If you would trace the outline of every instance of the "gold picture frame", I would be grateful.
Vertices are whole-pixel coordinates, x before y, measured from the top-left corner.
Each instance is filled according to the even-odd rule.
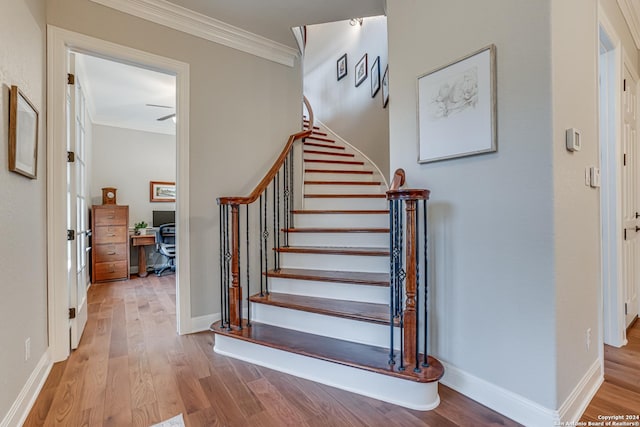
[[[37,179],[38,130],[39,114],[36,108],[26,96],[14,85],[10,89],[9,132],[9,170],[15,172],[31,179]]]
[[[150,202],[176,202],[176,187],[175,182],[150,181]]]

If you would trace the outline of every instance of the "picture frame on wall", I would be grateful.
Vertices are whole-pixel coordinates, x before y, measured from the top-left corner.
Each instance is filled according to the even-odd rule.
[[[368,75],[368,55],[366,52],[358,62],[355,67],[355,87],[357,87],[365,81]]]
[[[370,78],[371,86],[371,97],[374,98],[380,89],[380,58],[381,57],[377,56],[372,65],[371,70],[371,80]]]
[[[381,83],[382,92],[382,96],[383,108],[386,108],[388,104],[389,100],[389,68],[387,64]]]
[[[417,78],[418,104],[418,163],[426,163],[497,151],[496,58],[496,45],[490,45],[453,62],[422,75]]]
[[[150,181],[150,202],[175,202],[176,198],[176,187],[175,182],[170,182]]]
[[[348,72],[347,55],[346,53],[340,57],[337,61],[337,66],[336,70],[337,74],[337,81],[339,81],[346,76]]]
[[[39,114],[36,108],[26,96],[14,84],[10,89],[9,130],[9,170],[32,179],[37,179],[38,130]]]

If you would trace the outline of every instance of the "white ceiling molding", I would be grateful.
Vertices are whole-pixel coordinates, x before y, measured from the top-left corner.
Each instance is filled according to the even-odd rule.
[[[91,1],[143,19],[220,44],[281,64],[293,67],[298,54],[296,50],[290,47],[231,25],[221,21],[169,2],[165,0],[91,0]]]
[[[640,11],[637,6],[635,6],[632,0],[616,0],[621,10],[629,28],[637,49],[640,49]]]

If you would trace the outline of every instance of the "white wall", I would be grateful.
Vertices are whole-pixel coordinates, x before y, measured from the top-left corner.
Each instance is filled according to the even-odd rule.
[[[93,124],[91,183],[92,204],[102,204],[102,187],[117,187],[117,201],[119,205],[129,205],[129,224],[132,228],[135,223],[144,220],[151,226],[153,210],[175,210],[175,203],[161,202],[150,202],[150,181],[176,182],[176,136]]]
[[[488,384],[515,394],[546,408],[557,408],[555,283],[554,174],[552,146],[552,116],[549,1],[491,0],[472,2],[462,0],[442,1],[388,0],[388,17],[390,80],[390,170],[400,167],[406,170],[408,187],[430,189],[430,240],[433,272],[431,295],[435,300],[432,313],[433,353],[451,366]],[[497,45],[498,152],[429,164],[417,164],[416,77],[491,44]]]
[[[343,21],[307,26],[307,44],[305,49],[304,70],[304,92],[312,106],[315,116],[344,139],[358,148],[376,163],[382,172],[388,177],[389,161],[389,120],[388,109],[383,108],[381,89],[373,99],[371,93],[371,68],[376,57],[380,56],[380,79],[382,79],[387,63],[387,18],[384,16],[364,18],[363,25],[350,26],[349,21]],[[368,56],[368,77],[360,86],[355,87],[355,66],[366,52]],[[336,74],[336,62],[345,52],[347,55],[348,75],[337,82]]]
[[[45,95],[45,4],[43,0],[0,0],[0,114],[0,211],[0,273],[0,425],[47,349],[46,229],[46,186]],[[9,91],[10,85],[17,85],[39,110],[39,134],[37,180],[31,180],[8,170],[7,148],[8,142]],[[25,362],[25,342],[27,338],[31,338],[31,359]]]
[[[191,300],[193,317],[204,316],[219,312],[218,215],[217,196],[247,195],[277,158],[289,135],[299,130],[302,94],[302,76],[299,62],[291,68],[195,37],[84,0],[48,0],[47,5],[47,22],[53,25],[116,43],[188,63],[190,67],[190,145],[189,160],[190,188]]]

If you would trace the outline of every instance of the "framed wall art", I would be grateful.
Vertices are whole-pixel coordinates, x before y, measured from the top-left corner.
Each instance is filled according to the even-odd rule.
[[[348,71],[347,59],[347,55],[346,53],[340,57],[337,61],[337,79],[338,81],[345,77],[346,76]]]
[[[175,182],[166,182],[150,181],[150,202],[175,202],[176,196],[176,187]]]
[[[371,98],[375,97],[378,92],[380,88],[380,57],[378,56],[375,60],[371,68]]]
[[[418,77],[418,131],[419,151],[418,162],[425,163],[497,151],[497,144],[495,46],[491,45],[451,63]]]
[[[38,126],[38,111],[25,95],[19,90],[17,86],[11,86],[10,91],[9,128],[9,170],[17,173],[32,179],[37,179]]]
[[[389,100],[389,68],[387,64],[382,80],[382,96],[383,108],[386,108],[388,104]]]
[[[365,53],[361,59],[358,62],[355,67],[355,87],[357,87],[361,84],[366,80],[368,73],[368,55]]]

